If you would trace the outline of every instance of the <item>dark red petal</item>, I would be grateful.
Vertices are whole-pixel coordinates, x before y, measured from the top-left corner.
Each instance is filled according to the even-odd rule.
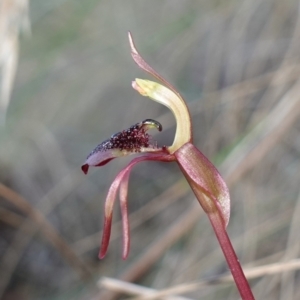
[[[130,231],[129,227],[128,210],[128,204],[127,200],[128,192],[128,186],[130,171],[128,171],[125,175],[120,185],[119,195],[120,199],[120,203],[122,219],[123,235],[123,250],[122,257],[124,260],[127,259],[129,253],[130,243]]]
[[[111,233],[112,217],[112,215],[108,216],[110,217],[105,217],[105,221],[104,224],[102,240],[99,255],[99,259],[101,259],[105,257],[108,247]]]
[[[148,160],[167,162],[175,161],[174,155],[163,153],[157,154],[159,153],[149,153],[134,159],[122,170],[118,174],[114,180],[109,190],[105,203],[105,217],[103,233],[99,258],[103,258],[106,254],[109,242],[110,237],[113,207],[116,198],[116,194],[121,184],[122,186],[120,191],[121,195],[121,207],[123,222],[123,231],[124,235],[123,240],[123,258],[126,259],[128,255],[130,238],[129,233],[129,225],[127,213],[127,204],[128,182],[130,172],[134,165],[140,162]]]
[[[103,232],[100,250],[99,254],[99,258],[102,259],[105,255],[107,251],[109,243],[111,231],[113,208],[116,198],[117,193],[120,183],[122,179],[122,170],[117,176],[113,182],[110,187],[105,201],[104,208],[104,221]]]

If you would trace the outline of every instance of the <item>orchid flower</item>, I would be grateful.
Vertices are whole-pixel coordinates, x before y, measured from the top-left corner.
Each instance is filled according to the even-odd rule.
[[[147,119],[134,125],[127,129],[115,134],[100,144],[90,153],[82,167],[83,171],[86,175],[90,166],[102,166],[115,158],[134,154],[138,155],[122,170],[118,174],[109,189],[105,204],[105,215],[104,226],[99,258],[101,259],[106,255],[110,237],[112,221],[113,206],[119,191],[123,230],[123,260],[128,257],[130,240],[127,204],[128,186],[129,176],[133,166],[140,162],[148,160],[167,162],[177,162],[181,170],[200,204],[209,218],[241,295],[243,299],[254,299],[251,290],[243,272],[226,231],[230,215],[230,198],[227,186],[216,168],[193,144],[191,117],[185,101],[172,85],[161,76],[141,57],[136,48],[130,33],[129,40],[132,58],[139,67],[157,79],[160,83],[142,79],[135,79],[132,83],[132,87],[143,96],[147,97],[169,108],[172,112],[176,120],[176,130],[173,144],[169,146],[158,147],[147,132],[150,129],[155,128],[161,132],[163,126],[155,120]]]

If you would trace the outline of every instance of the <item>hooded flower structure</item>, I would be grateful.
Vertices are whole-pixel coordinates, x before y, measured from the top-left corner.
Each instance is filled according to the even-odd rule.
[[[102,259],[106,254],[109,242],[111,229],[113,207],[118,191],[120,200],[123,228],[123,259],[127,258],[130,244],[127,205],[128,183],[130,171],[134,165],[142,161],[151,160],[166,162],[176,161],[181,169],[201,205],[206,213],[211,217],[217,216],[220,225],[224,228],[228,225],[230,210],[230,204],[229,193],[226,185],[216,168],[192,143],[192,131],[190,115],[185,102],[181,96],[172,85],[163,78],[147,64],[138,52],[129,33],[129,39],[132,56],[137,65],[160,81],[163,85],[152,81],[140,79],[135,79],[131,86],[142,95],[150,98],[168,107],[173,113],[175,117],[177,126],[173,144],[169,146],[158,147],[156,143],[152,141],[150,136],[147,132],[150,128],[155,128],[161,131],[163,127],[157,121],[150,119],[145,120],[132,126],[128,129],[115,134],[109,139],[98,145],[90,154],[82,167],[83,172],[86,174],[90,166],[103,166],[111,160],[117,157],[126,156],[132,154],[140,154],[135,158],[118,174],[110,187],[105,203],[105,217],[102,241],[99,256]]]
[[[118,174],[110,187],[105,203],[105,215],[104,226],[99,258],[103,258],[107,251],[111,231],[113,207],[118,191],[120,200],[123,228],[123,259],[128,258],[130,239],[127,206],[128,184],[130,172],[133,166],[142,161],[151,160],[165,162],[176,161],[191,187],[197,199],[209,218],[242,298],[248,300],[253,300],[254,298],[226,231],[226,227],[229,221],[230,211],[230,199],[228,189],[224,181],[215,167],[192,143],[192,129],[190,115],[185,102],[176,89],[147,64],[138,52],[129,33],[129,39],[132,57],[139,67],[159,80],[163,85],[149,80],[135,79],[132,83],[132,87],[141,94],[168,107],[174,114],[177,126],[173,144],[169,146],[158,147],[147,132],[151,128],[162,130],[161,124],[154,120],[147,119],[130,127],[114,135],[109,139],[98,145],[91,153],[82,167],[83,173],[87,173],[90,166],[103,166],[114,158],[134,154],[140,154],[135,158]]]

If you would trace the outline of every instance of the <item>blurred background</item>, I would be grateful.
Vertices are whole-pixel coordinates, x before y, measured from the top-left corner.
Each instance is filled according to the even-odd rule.
[[[50,1],[0,0],[0,72],[1,96],[0,167],[0,298],[5,300],[24,299],[131,299],[183,284],[198,283],[175,296],[158,296],[154,299],[238,299],[239,295],[232,281],[221,281],[228,269],[209,222],[175,163],[144,162],[133,169],[130,182],[129,203],[132,242],[129,258],[124,262],[121,257],[122,240],[119,209],[116,205],[112,238],[107,256],[101,261],[97,259],[103,219],[103,204],[110,184],[118,172],[131,158],[118,159],[101,168],[92,168],[86,177],[80,168],[88,153],[99,143],[115,133],[147,118],[152,118],[162,123],[164,131],[153,135],[160,145],[173,143],[175,120],[167,109],[137,94],[130,86],[134,78],[150,78],[132,62],[126,32],[132,32],[138,49],[152,66],[178,88],[187,101],[193,118],[195,145],[217,166],[230,188],[232,207],[228,233],[245,271],[251,273],[250,283],[257,299],[300,299],[299,244],[300,214],[300,121],[300,1],[265,0],[225,1],[201,0],[124,1],[120,0],[54,0]],[[134,291],[132,286],[125,286],[117,297],[122,284],[103,277],[134,282],[141,288]]]

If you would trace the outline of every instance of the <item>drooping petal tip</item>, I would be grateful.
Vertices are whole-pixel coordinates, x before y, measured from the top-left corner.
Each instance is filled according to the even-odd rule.
[[[132,85],[133,89],[134,89],[138,92],[143,96],[147,96],[147,94],[137,83],[135,79],[133,82],[132,80]]]
[[[98,257],[100,258],[98,259],[103,259],[105,256],[107,252],[108,247],[111,233],[112,217],[112,215],[108,216],[105,216],[105,220],[104,224],[102,240],[100,249]]]
[[[81,168],[85,175],[86,174],[88,173],[89,165],[90,164],[85,163],[87,164],[82,165]]]

